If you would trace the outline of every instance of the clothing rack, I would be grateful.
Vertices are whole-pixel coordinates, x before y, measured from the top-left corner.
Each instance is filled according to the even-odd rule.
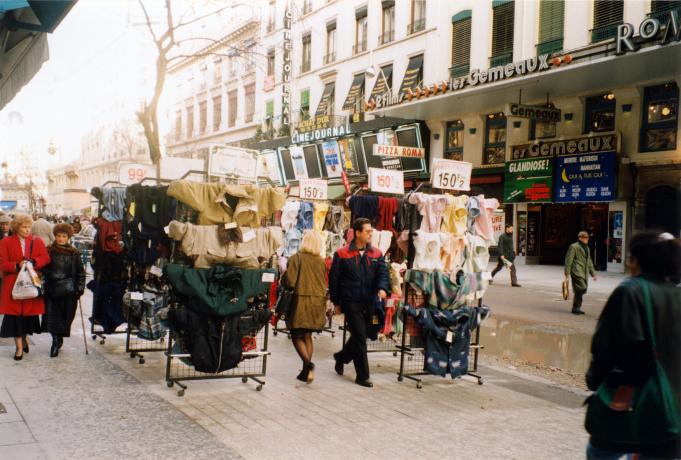
[[[282,327],[277,326],[284,320],[277,320],[276,324],[273,327],[272,331],[274,336],[276,336],[280,333],[287,335],[290,340],[290,330],[286,326]],[[335,336],[336,331],[333,328],[333,318],[329,316],[326,326],[319,332],[316,334],[320,335],[325,332],[329,333],[333,339]],[[344,334],[344,342],[345,340],[345,332]]]

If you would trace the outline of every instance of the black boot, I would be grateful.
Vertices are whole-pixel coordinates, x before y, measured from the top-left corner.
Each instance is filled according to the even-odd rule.
[[[56,357],[58,356],[59,350],[59,340],[57,336],[53,336],[52,339],[52,343],[50,351],[50,356],[51,358]]]
[[[303,363],[303,368],[299,374],[296,378],[301,381],[307,383],[308,379],[309,369],[309,363]]]
[[[60,335],[58,337],[58,348],[61,349],[63,345],[63,337],[64,336]]]

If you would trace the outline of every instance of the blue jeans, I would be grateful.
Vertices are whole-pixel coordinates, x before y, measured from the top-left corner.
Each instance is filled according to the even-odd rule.
[[[630,454],[618,452],[606,451],[598,448],[588,443],[586,451],[586,460],[644,460],[644,458],[635,454]]]

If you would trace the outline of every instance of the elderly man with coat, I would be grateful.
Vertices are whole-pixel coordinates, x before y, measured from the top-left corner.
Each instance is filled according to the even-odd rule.
[[[594,266],[592,261],[588,244],[589,238],[588,232],[581,230],[578,234],[578,241],[572,244],[568,249],[565,259],[565,264],[564,271],[566,281],[570,276],[572,283],[574,295],[572,313],[576,315],[581,315],[585,313],[581,309],[583,295],[587,292],[588,284],[588,276],[591,275],[595,281],[597,279]]]

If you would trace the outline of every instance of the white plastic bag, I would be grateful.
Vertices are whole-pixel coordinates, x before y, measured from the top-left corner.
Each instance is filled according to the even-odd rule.
[[[13,287],[12,292],[12,298],[15,300],[23,300],[37,298],[40,294],[38,287],[34,284],[31,272],[32,267],[28,267],[32,264],[29,262],[25,262],[21,268]]]

